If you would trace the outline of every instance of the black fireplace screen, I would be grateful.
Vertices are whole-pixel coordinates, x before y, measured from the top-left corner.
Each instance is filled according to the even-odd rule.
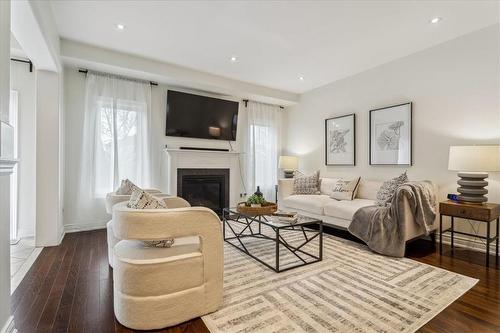
[[[222,209],[229,206],[229,169],[177,169],[177,195],[185,199],[193,206],[203,206],[211,209],[220,216],[222,215]]]

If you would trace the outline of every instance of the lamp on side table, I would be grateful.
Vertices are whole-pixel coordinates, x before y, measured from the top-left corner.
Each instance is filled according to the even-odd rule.
[[[280,156],[279,159],[279,164],[278,169],[283,169],[285,178],[293,178],[293,174],[296,169],[297,171],[298,165],[298,158],[295,156]]]
[[[457,171],[460,178],[457,182],[459,186],[456,190],[461,194],[457,196],[460,202],[477,203],[485,203],[489,199],[484,195],[489,192],[485,187],[489,184],[485,179],[489,177],[487,172],[500,171],[500,145],[479,145],[477,146],[450,146],[449,153],[449,170]]]

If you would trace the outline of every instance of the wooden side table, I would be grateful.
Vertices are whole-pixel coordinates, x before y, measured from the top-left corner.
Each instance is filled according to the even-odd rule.
[[[451,246],[452,252],[454,247],[454,234],[458,234],[480,238],[486,240],[486,266],[489,267],[490,242],[496,241],[496,261],[498,264],[499,254],[499,241],[500,205],[492,203],[478,204],[461,203],[452,201],[444,201],[439,204],[440,212],[440,254],[442,254],[442,234],[449,231],[451,235]],[[486,237],[454,230],[454,218],[460,218],[478,221],[487,223],[487,233]],[[443,216],[449,216],[451,219],[451,227],[443,231]],[[491,223],[496,220],[496,233],[495,237],[491,237]]]

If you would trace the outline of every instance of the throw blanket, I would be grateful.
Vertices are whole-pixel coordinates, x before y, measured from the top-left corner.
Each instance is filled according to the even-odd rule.
[[[360,209],[353,215],[353,220],[348,229],[350,233],[364,241],[370,249],[381,254],[397,257],[403,257],[405,252],[405,236],[406,228],[404,200],[408,200],[410,208],[410,213],[414,216],[414,221],[424,229],[427,236],[432,229],[436,215],[436,197],[432,185],[428,182],[409,182],[399,187],[396,192],[392,200],[391,205],[386,207],[376,206],[368,206]]]

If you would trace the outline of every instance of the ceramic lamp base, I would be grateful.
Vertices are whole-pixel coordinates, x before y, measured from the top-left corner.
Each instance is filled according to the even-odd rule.
[[[480,172],[459,172],[458,175],[461,178],[456,182],[460,186],[456,189],[460,194],[458,196],[458,200],[463,202],[476,203],[480,204],[488,201],[488,199],[485,195],[489,191],[485,188],[489,183],[484,179],[488,178],[488,173]]]
[[[294,171],[292,170],[284,170],[284,177],[287,178],[293,178],[294,174]]]

